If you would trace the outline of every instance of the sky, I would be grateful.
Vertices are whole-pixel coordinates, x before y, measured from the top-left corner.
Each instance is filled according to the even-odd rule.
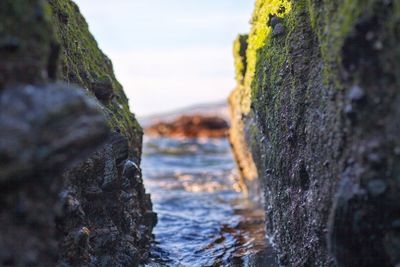
[[[233,41],[239,33],[247,33],[250,28],[249,22],[254,4],[254,0],[93,0],[75,0],[88,23],[91,31],[98,42],[100,47],[112,60],[117,78],[122,84],[129,100],[131,110],[139,117],[165,112],[196,104],[225,100],[235,85],[232,46]]]

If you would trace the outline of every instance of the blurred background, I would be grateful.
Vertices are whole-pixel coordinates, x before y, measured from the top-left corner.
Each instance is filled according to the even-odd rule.
[[[113,62],[117,78],[121,82],[130,101],[131,110],[139,117],[157,114],[194,104],[224,101],[235,86],[232,50],[232,43],[238,33],[247,33],[250,27],[249,21],[254,3],[249,0],[151,0],[75,0],[89,25],[90,29],[104,52],[110,57]]]

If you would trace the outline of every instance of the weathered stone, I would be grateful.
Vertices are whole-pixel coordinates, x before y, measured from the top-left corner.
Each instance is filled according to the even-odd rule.
[[[394,266],[399,262],[400,236],[393,224],[400,214],[399,155],[396,151],[399,144],[400,120],[399,65],[400,21],[399,4],[395,1],[328,1],[305,0],[289,1],[257,0],[246,52],[241,54],[235,53],[235,61],[246,61],[246,71],[230,99],[233,126],[230,137],[242,175],[253,170],[251,159],[255,162],[265,198],[267,232],[273,239],[283,264],[289,266]],[[281,24],[286,26],[285,34],[276,39],[276,27]],[[274,20],[276,16],[282,17],[280,21]]]
[[[79,89],[62,83],[55,84],[8,86],[0,93],[0,172],[0,183],[1,201],[4,205],[0,213],[0,220],[2,224],[0,231],[0,251],[5,251],[0,257],[0,265],[10,266],[54,266],[59,257],[55,223],[65,215],[82,219],[84,215],[78,200],[67,194],[61,194],[63,183],[60,177],[63,171],[89,155],[99,146],[103,144],[108,135],[105,119],[98,106]]]
[[[154,224],[140,224],[151,210],[151,201],[145,192],[139,167],[141,151],[142,131],[134,116],[129,110],[127,98],[113,73],[111,62],[99,49],[76,5],[69,0],[1,0],[0,5],[0,200],[0,266],[102,266],[136,266],[147,259]],[[125,162],[132,162],[136,170],[124,172]],[[68,83],[53,82],[58,77]],[[92,93],[105,104],[99,103],[91,94]],[[90,94],[77,86],[90,89]],[[119,98],[112,98],[115,93]],[[136,179],[134,184],[129,179]]]

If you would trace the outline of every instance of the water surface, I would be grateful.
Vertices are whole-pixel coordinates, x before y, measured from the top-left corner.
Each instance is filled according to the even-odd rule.
[[[163,138],[149,138],[145,137],[142,167],[146,189],[151,193],[154,209],[158,214],[159,221],[154,231],[156,237],[149,266],[276,266],[274,257],[270,247],[266,245],[264,226],[264,212],[260,207],[243,196],[237,189],[237,176],[228,141],[224,139],[186,139],[182,140]]]

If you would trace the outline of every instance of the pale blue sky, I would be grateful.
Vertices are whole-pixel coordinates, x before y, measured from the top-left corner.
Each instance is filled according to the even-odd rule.
[[[235,85],[232,52],[232,43],[237,34],[248,32],[250,27],[249,22],[253,6],[253,0],[93,0],[75,0],[89,24],[90,29],[96,38],[103,51],[112,59],[117,77],[123,85],[126,93],[130,100],[131,110],[140,116],[167,111],[198,103],[211,102],[226,99]]]

